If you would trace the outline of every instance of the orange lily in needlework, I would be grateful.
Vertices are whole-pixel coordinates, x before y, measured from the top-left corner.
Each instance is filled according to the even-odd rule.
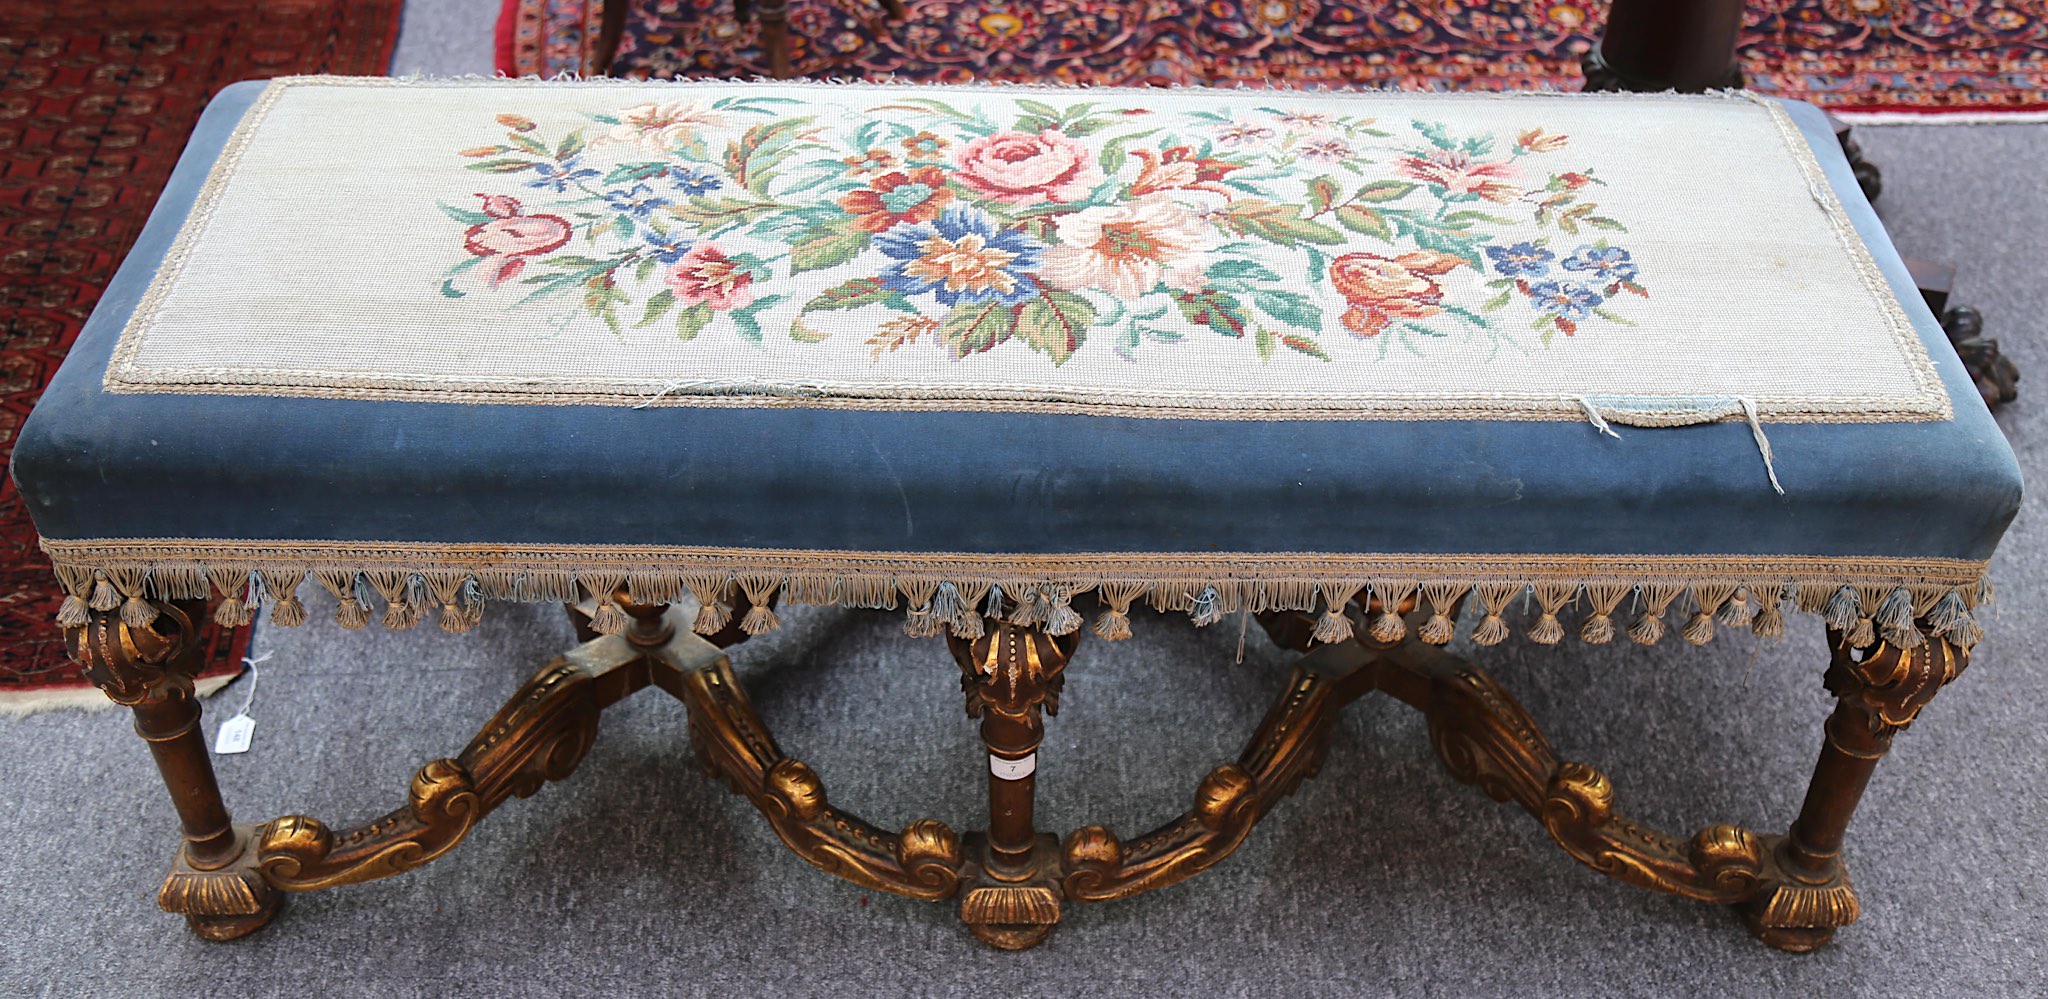
[[[1130,190],[1133,197],[1170,190],[1201,190],[1228,196],[1231,191],[1218,183],[1230,172],[1243,168],[1243,164],[1196,156],[1189,146],[1173,146],[1156,154],[1149,150],[1133,149],[1128,152],[1142,161],[1140,173]]]
[[[1434,251],[1418,250],[1392,258],[1363,253],[1344,254],[1331,262],[1329,272],[1332,285],[1344,296],[1350,306],[1342,317],[1343,324],[1357,335],[1367,337],[1378,335],[1396,318],[1423,318],[1442,313],[1443,291],[1433,277],[1443,275],[1466,261],[1458,257]]]

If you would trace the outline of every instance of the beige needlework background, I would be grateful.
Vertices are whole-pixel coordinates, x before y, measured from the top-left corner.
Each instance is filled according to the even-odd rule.
[[[794,405],[893,409],[1020,410],[1225,418],[1579,419],[1588,409],[1638,423],[1728,418],[1748,399],[1768,421],[1845,422],[1946,419],[1950,405],[1925,350],[1782,109],[1740,95],[1707,97],[998,89],[866,85],[297,79],[275,82],[240,127],[120,344],[104,383],[110,391],[626,405]],[[1078,321],[1076,336],[1052,343],[1047,323]],[[731,168],[735,151],[759,170],[746,182]],[[599,278],[555,278],[622,260]],[[706,218],[742,205],[736,227]],[[869,300],[833,308],[858,286]]]

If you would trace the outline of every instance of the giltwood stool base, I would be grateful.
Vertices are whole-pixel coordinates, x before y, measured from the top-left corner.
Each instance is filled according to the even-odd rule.
[[[1145,835],[1121,839],[1104,826],[1086,826],[1059,840],[1032,827],[1033,786],[1044,715],[1054,714],[1077,637],[989,618],[979,639],[947,638],[990,755],[989,828],[964,835],[929,817],[892,833],[833,807],[816,772],[781,752],[738,681],[722,648],[748,637],[736,626],[705,640],[676,609],[624,604],[633,621],[625,634],[589,639],[536,672],[457,757],[431,761],[413,777],[406,805],[380,819],[336,832],[310,816],[290,815],[258,825],[229,825],[197,727],[199,709],[191,694],[190,620],[202,608],[165,603],[155,624],[135,628],[110,611],[71,631],[73,651],[97,685],[136,712],[138,729],[150,742],[187,833],[158,901],[210,940],[250,934],[276,916],[282,895],[389,877],[425,864],[453,848],[492,808],[571,774],[593,742],[601,710],[652,683],[686,704],[692,744],[707,771],[756,805],[789,849],[824,871],[869,888],[931,901],[955,900],[975,937],[1000,949],[1027,949],[1049,936],[1069,903],[1109,901],[1178,883],[1229,856],[1266,812],[1320,769],[1337,713],[1364,694],[1379,690],[1425,713],[1432,746],[1455,778],[1528,810],[1567,853],[1601,873],[1642,887],[1735,907],[1757,938],[1787,952],[1811,951],[1860,915],[1840,854],[1843,833],[1871,772],[1898,730],[1967,665],[1967,654],[1927,632],[1919,647],[1902,650],[1882,642],[1859,652],[1835,633],[1827,687],[1838,699],[1801,815],[1782,837],[1719,823],[1682,839],[1642,826],[1617,811],[1610,780],[1589,765],[1560,759],[1524,709],[1478,667],[1418,640],[1375,642],[1361,623],[1343,643],[1313,644],[1314,616],[1289,612],[1259,616],[1276,643],[1305,652],[1264,721],[1236,761],[1218,766],[1198,783],[1190,811]]]

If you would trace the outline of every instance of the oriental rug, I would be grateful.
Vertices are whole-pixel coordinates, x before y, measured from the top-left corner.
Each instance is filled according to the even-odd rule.
[[[958,82],[970,79],[1115,84],[1267,83],[1441,89],[1578,88],[1580,56],[1592,46],[1607,6],[1599,0],[1496,0],[1472,3],[1420,0],[1049,0],[1030,3],[977,0],[909,0],[909,19],[897,26],[877,21],[871,0],[796,0],[789,10],[795,67],[800,74]],[[2035,0],[1754,0],[1749,6],[1740,57],[1751,88],[1845,111],[1972,112],[2048,110],[2048,3]],[[766,71],[751,25],[734,23],[730,0],[633,0],[612,74],[628,76],[749,76]],[[498,27],[498,67],[510,75],[588,73],[600,22],[602,0],[505,0]]]
[[[61,4],[0,0],[0,287],[0,458],[11,452],[13,437],[143,224],[201,110],[217,90],[233,81],[299,72],[382,73],[395,45],[402,0],[75,0]],[[77,675],[49,618],[62,598],[11,480],[0,485],[0,713],[60,703],[105,703]],[[209,632],[214,682],[238,670],[239,642]]]

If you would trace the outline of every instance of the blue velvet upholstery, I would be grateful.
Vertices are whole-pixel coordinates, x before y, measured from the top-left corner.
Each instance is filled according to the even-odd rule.
[[[1806,104],[1789,107],[1931,352],[1956,407],[1949,422],[1768,426],[1785,495],[1772,491],[1748,428],[1740,423],[1623,431],[1619,442],[1573,422],[1243,422],[1025,414],[439,404],[198,395],[107,395],[99,385],[112,348],[235,123],[262,87],[254,83],[227,88],[207,112],[148,226],[19,438],[12,470],[42,534],[49,539],[158,538],[674,545],[907,552],[1185,552],[1759,554],[1987,559],[2019,504],[2021,482],[2014,458],[1856,186],[1821,113]]]

